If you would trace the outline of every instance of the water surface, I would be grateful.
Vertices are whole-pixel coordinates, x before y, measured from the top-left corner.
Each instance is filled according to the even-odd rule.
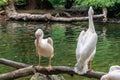
[[[37,29],[39,28],[43,29],[43,30],[45,34],[44,38],[48,37],[52,37],[54,42],[55,55],[54,56],[52,60],[52,65],[55,66],[74,66],[76,62],[75,53],[75,52],[77,41],[80,31],[86,29],[88,24],[87,22],[77,23],[70,23],[72,24],[64,23],[65,24],[59,23],[50,23],[30,22],[0,22],[0,58],[4,58],[33,65],[37,65],[38,63],[38,57],[35,56],[35,51],[34,42],[35,38],[34,34]],[[95,27],[98,35],[97,51],[94,58],[93,63],[93,68],[96,72],[97,71],[107,72],[110,66],[115,65],[119,65],[120,63],[120,24],[104,23],[95,23]],[[76,76],[75,75],[72,79],[70,75],[62,75],[64,76],[66,80],[95,80],[97,79],[92,79]],[[14,70],[14,68],[8,67],[0,64],[0,74],[10,71]],[[44,66],[47,66],[48,64],[48,59],[46,58],[42,58],[41,64]],[[18,79],[16,80],[29,80],[29,77],[26,78]]]

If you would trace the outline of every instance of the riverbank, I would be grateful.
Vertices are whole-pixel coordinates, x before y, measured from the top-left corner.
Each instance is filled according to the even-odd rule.
[[[58,17],[67,17],[65,18],[74,17],[80,17],[87,16],[87,11],[84,10],[86,9],[82,10],[84,9],[80,10],[75,10],[77,9],[73,10],[75,9],[70,9],[66,10],[57,8],[58,9],[52,10],[17,10],[18,13],[24,13],[37,14],[44,14],[42,15],[49,13],[53,16]],[[107,18],[109,19],[105,22],[112,23],[120,23],[120,19],[118,18],[119,19],[115,18]],[[7,18],[5,11],[3,10],[0,11],[1,12],[0,15],[0,20],[8,20],[8,16]],[[101,19],[96,19],[93,21],[98,22],[103,22],[103,20]]]

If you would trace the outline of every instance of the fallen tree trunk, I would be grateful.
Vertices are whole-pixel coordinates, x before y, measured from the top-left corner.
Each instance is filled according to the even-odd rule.
[[[72,67],[60,66],[54,66],[52,67],[53,69],[49,71],[44,67],[43,68],[39,68],[35,66],[35,67],[27,65],[27,64],[17,62],[9,60],[8,60],[1,58],[0,59],[0,63],[3,64],[16,68],[21,68],[23,69],[19,69],[15,71],[10,72],[3,74],[0,75],[0,80],[10,79],[14,79],[25,76],[31,75],[35,73],[36,72],[37,72],[47,75],[57,74],[61,74],[65,73],[63,74],[76,75],[83,76],[87,77],[92,78],[100,79],[102,75],[106,74],[102,72],[94,72],[96,71],[87,72],[86,74],[82,75],[75,73]]]
[[[26,67],[31,66],[23,63],[22,63],[9,60],[2,58],[0,58],[0,63],[8,66],[13,67],[17,69]]]
[[[29,75],[34,74],[32,70],[32,66],[30,66],[30,67],[18,69],[18,70],[10,72],[3,74],[0,75],[0,80],[11,80],[25,76]]]
[[[50,14],[50,13],[42,15],[40,14],[36,14],[22,13],[17,13],[17,12],[12,14],[8,13],[6,13],[10,15],[8,15],[9,19],[16,20],[31,21],[29,20],[38,21],[48,21],[61,22],[69,22],[80,21],[84,21],[88,20],[88,17],[72,17],[68,18],[62,17],[55,17]],[[98,14],[100,15],[94,15],[93,18],[102,18],[105,16],[102,14]]]
[[[15,13],[17,14],[13,14],[9,16],[9,19],[16,20],[31,21],[29,20],[36,21],[47,21],[60,22],[71,22],[80,21],[84,21],[88,20],[88,17],[73,17],[69,18],[61,17],[55,17],[50,14],[43,14],[45,15],[36,14],[22,13]],[[94,15],[93,18],[103,18],[103,14],[99,14],[101,15]]]

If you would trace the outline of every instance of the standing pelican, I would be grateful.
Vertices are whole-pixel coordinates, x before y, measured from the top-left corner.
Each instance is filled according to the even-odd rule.
[[[95,31],[93,20],[93,16],[94,12],[92,8],[93,7],[90,7],[88,12],[89,22],[89,27],[86,32],[84,31],[81,32],[78,38],[78,41],[76,51],[76,56],[77,62],[75,66],[74,71],[79,74],[83,74],[87,72],[88,70],[88,63],[90,63],[90,66],[89,67],[91,71],[91,62],[93,58],[95,53],[96,53],[96,47],[97,39],[97,35]]]
[[[109,71],[108,74],[102,76],[100,80],[120,80],[120,66],[116,65],[117,66],[111,66]]]
[[[42,30],[40,29],[38,29],[35,33],[36,40],[35,40],[36,54],[37,55],[39,56],[39,65],[38,65],[40,68],[41,64],[40,66],[40,62],[42,55],[44,57],[48,57],[49,58],[49,62],[48,69],[51,69],[51,59],[54,55],[53,41],[50,37],[45,39],[43,39],[44,34]]]

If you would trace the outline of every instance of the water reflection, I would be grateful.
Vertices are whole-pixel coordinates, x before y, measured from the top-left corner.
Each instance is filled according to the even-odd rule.
[[[57,23],[53,23],[47,24],[48,23],[30,22],[1,22],[0,25],[0,57],[6,58],[12,60],[26,63],[34,65],[37,65],[38,61],[38,57],[35,56],[35,51],[34,42],[35,38],[34,33],[38,28],[44,29],[43,30],[45,34],[45,37],[49,37],[48,36],[52,37],[54,41],[55,55],[52,60],[52,65],[75,66],[74,65],[76,62],[75,55],[75,51],[77,42],[76,40],[81,30],[86,29],[86,27],[81,27],[80,25],[88,26],[86,25],[89,23],[80,23],[77,25]],[[101,23],[96,23],[95,26],[96,30],[99,35],[97,47],[97,52],[94,58],[93,63],[94,70],[107,72],[110,66],[113,65],[120,64],[120,57],[119,59],[120,53],[120,34],[119,30],[120,30],[119,24]],[[94,79],[82,78],[75,76],[74,75],[74,80],[96,80]],[[47,58],[42,58],[42,65],[47,65],[48,63],[48,62]],[[0,73],[3,73],[10,70],[3,71],[7,68],[5,67],[1,67],[4,65],[0,65]],[[71,80],[71,77],[67,75],[64,75],[66,79],[67,80]]]

